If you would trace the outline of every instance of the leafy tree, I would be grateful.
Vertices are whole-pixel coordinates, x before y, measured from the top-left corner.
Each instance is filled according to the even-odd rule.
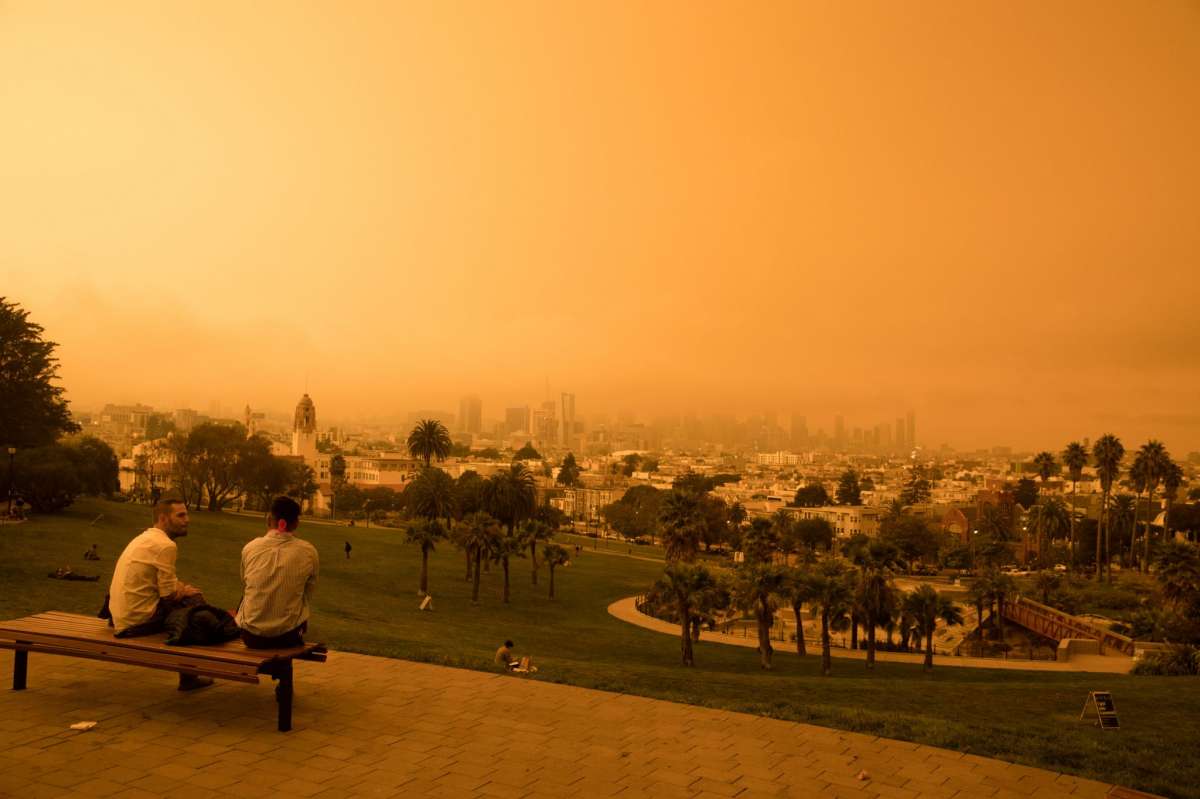
[[[260,446],[248,444],[238,463],[237,482],[254,507],[266,510],[275,497],[289,492],[295,480],[295,464],[277,457],[270,452],[269,444],[259,438]]]
[[[58,444],[50,444],[43,447],[19,449],[13,462],[13,475],[12,486],[16,496],[23,498],[35,513],[53,513],[68,507],[81,492],[82,488],[75,463],[66,447]],[[4,458],[4,466],[8,467],[8,459]]]
[[[560,466],[559,473],[556,480],[557,484],[567,486],[576,486],[580,485],[580,478],[581,470],[577,463],[574,454],[569,452],[564,458]]]
[[[455,483],[455,504],[459,518],[484,509],[484,480],[475,470],[466,470],[460,474]]]
[[[172,419],[165,414],[157,413],[151,413],[147,415],[145,438],[148,441],[164,438],[173,433],[177,432],[177,427]]]
[[[44,340],[42,326],[29,320],[27,312],[0,295],[0,421],[0,446],[12,446],[21,449],[50,445],[62,434],[76,431],[80,428],[71,420],[67,401],[62,397],[64,389],[53,384],[57,379],[57,358],[53,357],[57,343]]]
[[[487,447],[470,453],[471,456],[479,460],[490,461],[500,460],[501,454],[499,450],[494,447]]]
[[[437,518],[427,517],[407,526],[406,542],[418,545],[421,552],[422,560],[419,584],[419,594],[428,595],[428,557],[431,552],[435,551],[437,542],[447,537],[445,529]]]
[[[318,489],[315,472],[312,468],[301,462],[292,462],[291,476],[286,490],[286,494],[295,498],[302,503],[310,501]]]
[[[241,491],[243,474],[242,460],[253,458],[260,454],[266,443],[260,438],[247,439],[245,428],[239,424],[225,425],[214,423],[204,423],[193,428],[187,437],[187,446],[191,454],[190,466],[196,483],[201,487],[211,512],[219,511]]]
[[[535,509],[532,518],[544,524],[552,531],[557,530],[567,524],[569,520],[564,512],[560,509],[548,504],[542,504]]]
[[[681,645],[682,663],[686,668],[694,665],[691,629],[692,618],[697,609],[702,607],[716,585],[716,580],[710,571],[702,565],[680,561],[668,562],[658,587],[662,592],[672,598],[681,628]]]
[[[1054,572],[1049,570],[1041,570],[1034,577],[1034,583],[1035,589],[1039,592],[1043,604],[1049,605],[1050,601],[1050,594],[1058,589],[1061,582],[1060,576]]]
[[[535,460],[542,460],[541,454],[533,447],[532,442],[527,441],[525,445],[515,453],[513,459],[514,461]]]
[[[677,491],[681,491],[699,495],[705,494],[713,490],[716,485],[712,477],[694,472],[689,471],[676,477],[673,481],[672,488]]]
[[[549,593],[548,597],[551,601],[555,599],[555,572],[557,567],[566,565],[570,562],[567,550],[561,545],[553,543],[548,543],[543,548],[543,558],[549,570]]]
[[[1082,477],[1082,470],[1087,465],[1088,453],[1082,444],[1078,442],[1070,442],[1065,448],[1062,454],[1062,460],[1072,484],[1071,512],[1070,517],[1070,534],[1073,561],[1077,554],[1077,543],[1075,533],[1076,510],[1075,506],[1078,482]]]
[[[1023,477],[1018,480],[1014,490],[1014,499],[1023,507],[1027,509],[1032,507],[1037,501],[1039,494],[1037,485],[1031,478]]]
[[[837,505],[861,505],[861,490],[857,472],[852,469],[848,469],[841,475],[836,493]]]
[[[82,493],[109,495],[119,488],[119,463],[116,454],[108,444],[93,436],[86,436],[67,444],[67,453],[75,463]]]
[[[793,524],[792,533],[799,547],[803,547],[810,552],[814,552],[819,549],[829,550],[832,546],[835,534],[832,525],[826,519],[816,518],[812,519],[800,519]]]
[[[1096,577],[1098,581],[1103,578],[1104,559],[1102,561],[1101,546],[1102,542],[1109,557],[1111,553],[1108,549],[1110,534],[1106,511],[1113,484],[1119,475],[1121,461],[1125,453],[1125,449],[1117,437],[1111,434],[1105,434],[1098,439],[1093,446],[1092,457],[1094,461],[1097,475],[1101,483],[1102,497],[1100,520],[1104,540],[1098,535],[1096,543]],[[1108,574],[1111,583],[1111,567]]]
[[[841,561],[828,557],[810,573],[809,613],[821,619],[822,675],[829,676],[831,672],[831,631],[843,629],[849,624],[848,614],[853,600],[853,577]]]
[[[622,461],[621,472],[624,476],[628,477],[632,476],[634,472],[638,470],[638,467],[642,457],[636,453],[629,453],[623,457]]]
[[[830,498],[824,486],[820,483],[814,482],[805,485],[798,489],[793,499],[789,504],[794,507],[820,507],[830,504]]]
[[[351,483],[347,483],[342,486],[337,495],[337,500],[340,505],[340,509],[350,518],[354,518],[365,509],[367,498],[366,491]]]
[[[1171,541],[1171,513],[1184,479],[1183,469],[1176,462],[1171,461],[1166,464],[1163,474],[1163,495],[1166,505],[1164,515],[1164,541]]]
[[[933,667],[933,654],[932,639],[939,620],[947,626],[959,626],[963,621],[961,611],[954,603],[927,584],[922,584],[903,599],[904,608],[914,621],[914,630],[925,639],[924,671],[931,671]]]
[[[655,458],[646,457],[642,459],[641,470],[648,473],[656,473],[659,469],[659,461]]]
[[[938,535],[924,519],[907,513],[903,513],[896,515],[887,515],[880,522],[880,539],[896,548],[902,558],[910,564],[935,558],[939,549]]]
[[[363,491],[365,499],[363,507],[369,518],[374,519],[378,518],[384,513],[398,510],[398,493],[393,489],[386,486],[375,486]]]
[[[932,486],[923,469],[920,465],[914,465],[911,470],[900,496],[901,503],[905,505],[910,506],[927,502],[931,496]]]
[[[745,607],[755,613],[761,669],[768,670],[772,668],[773,648],[770,637],[776,606],[775,597],[786,588],[786,571],[771,564],[769,560],[748,560],[735,570],[734,593]]]
[[[655,534],[664,492],[647,485],[639,485],[631,488],[616,502],[608,505],[601,509],[601,513],[609,525],[627,538],[649,537]]]
[[[430,466],[433,459],[443,461],[449,456],[452,445],[452,441],[446,427],[439,421],[435,419],[424,419],[417,422],[407,438],[407,447],[412,457],[423,459],[426,469]]]

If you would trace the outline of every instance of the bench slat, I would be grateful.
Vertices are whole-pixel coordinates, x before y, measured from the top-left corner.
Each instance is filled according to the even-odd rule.
[[[0,633],[0,641],[26,642],[33,645],[33,649],[44,646],[101,653],[121,652],[127,657],[182,664],[179,668],[190,668],[194,663],[210,670],[226,671],[233,673],[256,673],[264,666],[257,658],[238,661],[200,657],[190,648],[176,648],[172,650],[148,650],[122,646],[122,642],[74,640],[50,635],[23,632],[16,634]]]
[[[188,662],[175,658],[146,657],[146,653],[116,651],[103,649],[93,650],[60,645],[40,643],[24,643],[0,639],[0,648],[18,650],[121,663],[178,672],[182,671],[222,679],[250,683],[259,683],[258,673],[232,670],[228,668],[214,667],[212,663]]]

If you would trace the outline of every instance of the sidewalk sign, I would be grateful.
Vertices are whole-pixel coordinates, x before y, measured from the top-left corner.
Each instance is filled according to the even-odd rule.
[[[1098,692],[1094,691],[1089,694],[1079,718],[1082,720],[1087,713],[1090,705],[1095,708],[1098,726],[1103,730],[1116,730],[1120,728],[1119,720],[1112,697],[1110,692]]]

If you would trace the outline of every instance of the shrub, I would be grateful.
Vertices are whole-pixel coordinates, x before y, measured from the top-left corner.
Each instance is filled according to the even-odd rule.
[[[1174,645],[1164,650],[1146,653],[1135,665],[1132,674],[1140,676],[1195,676],[1200,674],[1200,648],[1186,645]]]

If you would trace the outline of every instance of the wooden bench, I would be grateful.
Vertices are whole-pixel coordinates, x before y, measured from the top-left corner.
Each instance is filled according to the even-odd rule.
[[[133,638],[117,638],[106,621],[88,616],[58,612],[47,612],[15,620],[0,622],[0,648],[14,650],[13,690],[25,690],[28,670],[28,653],[35,652],[108,661],[247,683],[259,683],[259,675],[269,675],[278,682],[275,691],[278,707],[278,730],[291,730],[293,687],[293,659],[325,662],[328,650],[320,643],[282,649],[260,650],[247,648],[239,639],[217,646],[170,646],[165,643],[165,633]]]

